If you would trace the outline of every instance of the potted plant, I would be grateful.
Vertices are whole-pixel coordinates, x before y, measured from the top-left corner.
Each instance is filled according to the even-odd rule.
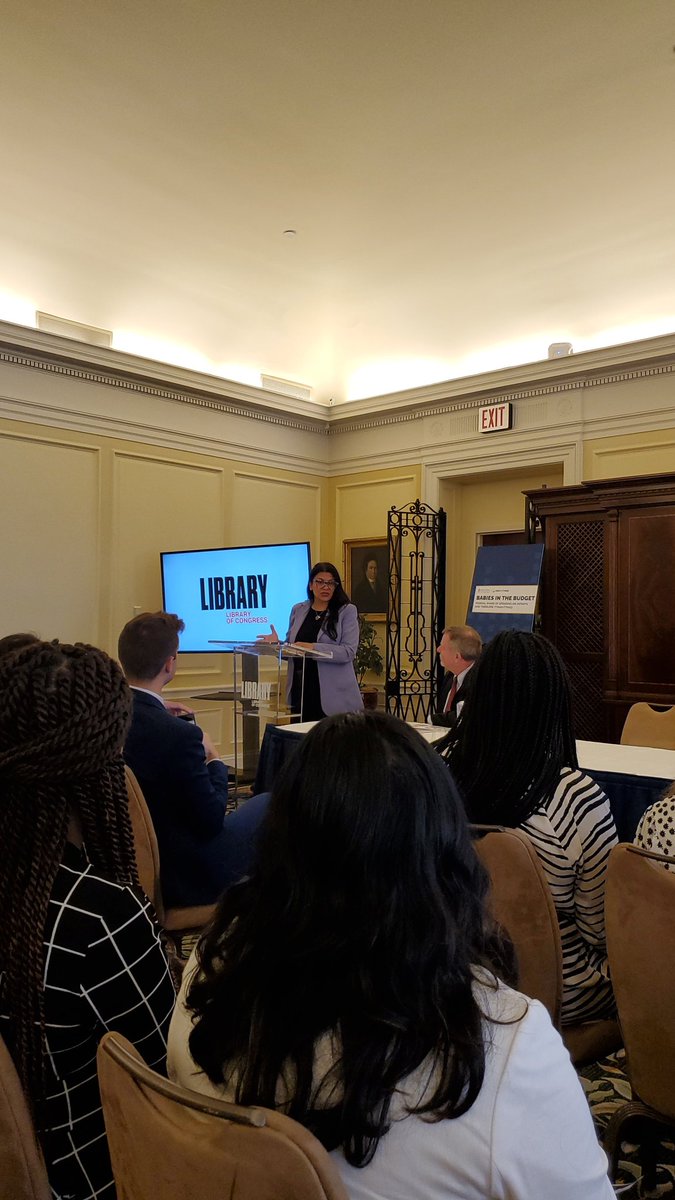
[[[377,640],[377,634],[374,626],[363,616],[359,616],[360,639],[354,661],[354,665],[358,683],[362,694],[365,708],[372,709],[377,708],[378,690],[376,685],[364,685],[364,677],[368,671],[380,676],[383,670],[383,659]]]

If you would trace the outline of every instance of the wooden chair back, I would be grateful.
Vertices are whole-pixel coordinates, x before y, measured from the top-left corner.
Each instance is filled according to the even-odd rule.
[[[131,1044],[116,1033],[107,1033],[98,1048],[98,1067],[103,1107],[118,1200],[195,1200],[312,1200],[349,1200],[334,1162],[315,1137],[296,1122],[272,1110],[236,1106],[183,1089],[161,1077],[144,1064]]]
[[[550,890],[536,851],[525,834],[518,829],[472,825],[476,850],[491,878],[491,906],[494,917],[509,935],[515,947],[518,963],[518,988],[525,994],[542,1002],[549,1012],[555,1026],[560,1027],[562,996],[562,954],[558,920]]]
[[[137,779],[129,767],[125,766],[126,783],[139,879],[142,888],[152,903],[160,925],[170,934],[180,958],[180,933],[193,934],[201,930],[211,920],[216,908],[216,904],[189,906],[178,908],[165,909],[161,890],[159,849],[150,812]]]
[[[675,873],[663,869],[663,863],[673,864],[673,860],[622,842],[610,854],[606,884],[606,933],[611,974],[621,1027],[625,1042],[630,1080],[633,1088],[643,1103],[660,1112],[670,1121],[675,1121],[675,1021]]]
[[[623,728],[620,741],[622,745],[648,746],[654,748],[675,749],[675,706],[662,711],[655,710],[648,703],[640,702],[632,705],[627,715]]]
[[[159,923],[163,926],[165,915],[160,883],[160,863],[158,845],[151,816],[141,788],[132,770],[125,765],[126,784],[136,857],[138,875],[142,889],[153,904]]]
[[[35,1133],[28,1105],[14,1064],[4,1041],[0,1036],[0,1200],[51,1200],[52,1195],[43,1158]]]

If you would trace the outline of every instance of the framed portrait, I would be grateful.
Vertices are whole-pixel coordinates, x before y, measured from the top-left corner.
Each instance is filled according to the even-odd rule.
[[[388,552],[387,537],[344,540],[345,589],[361,615],[385,620],[387,613],[388,583]]]

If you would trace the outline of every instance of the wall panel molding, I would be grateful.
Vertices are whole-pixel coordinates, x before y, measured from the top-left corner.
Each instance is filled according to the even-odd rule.
[[[482,455],[476,451],[452,456],[423,464],[423,500],[435,508],[440,507],[440,495],[442,483],[468,477],[530,470],[538,466],[546,467],[562,465],[564,485],[577,483],[581,481],[583,458],[583,443],[580,437],[572,441],[543,444],[524,443],[488,454],[486,449]]]

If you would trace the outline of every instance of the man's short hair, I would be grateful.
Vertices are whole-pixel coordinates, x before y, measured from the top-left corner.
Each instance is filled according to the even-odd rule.
[[[476,661],[480,656],[482,649],[482,641],[478,632],[473,628],[467,625],[445,627],[443,632],[455,646],[461,657],[467,661]]]
[[[118,657],[126,676],[138,680],[152,680],[159,674],[167,660],[178,652],[179,635],[184,629],[184,623],[177,615],[160,611],[161,612],[139,614],[127,623],[120,634],[118,645]]]

